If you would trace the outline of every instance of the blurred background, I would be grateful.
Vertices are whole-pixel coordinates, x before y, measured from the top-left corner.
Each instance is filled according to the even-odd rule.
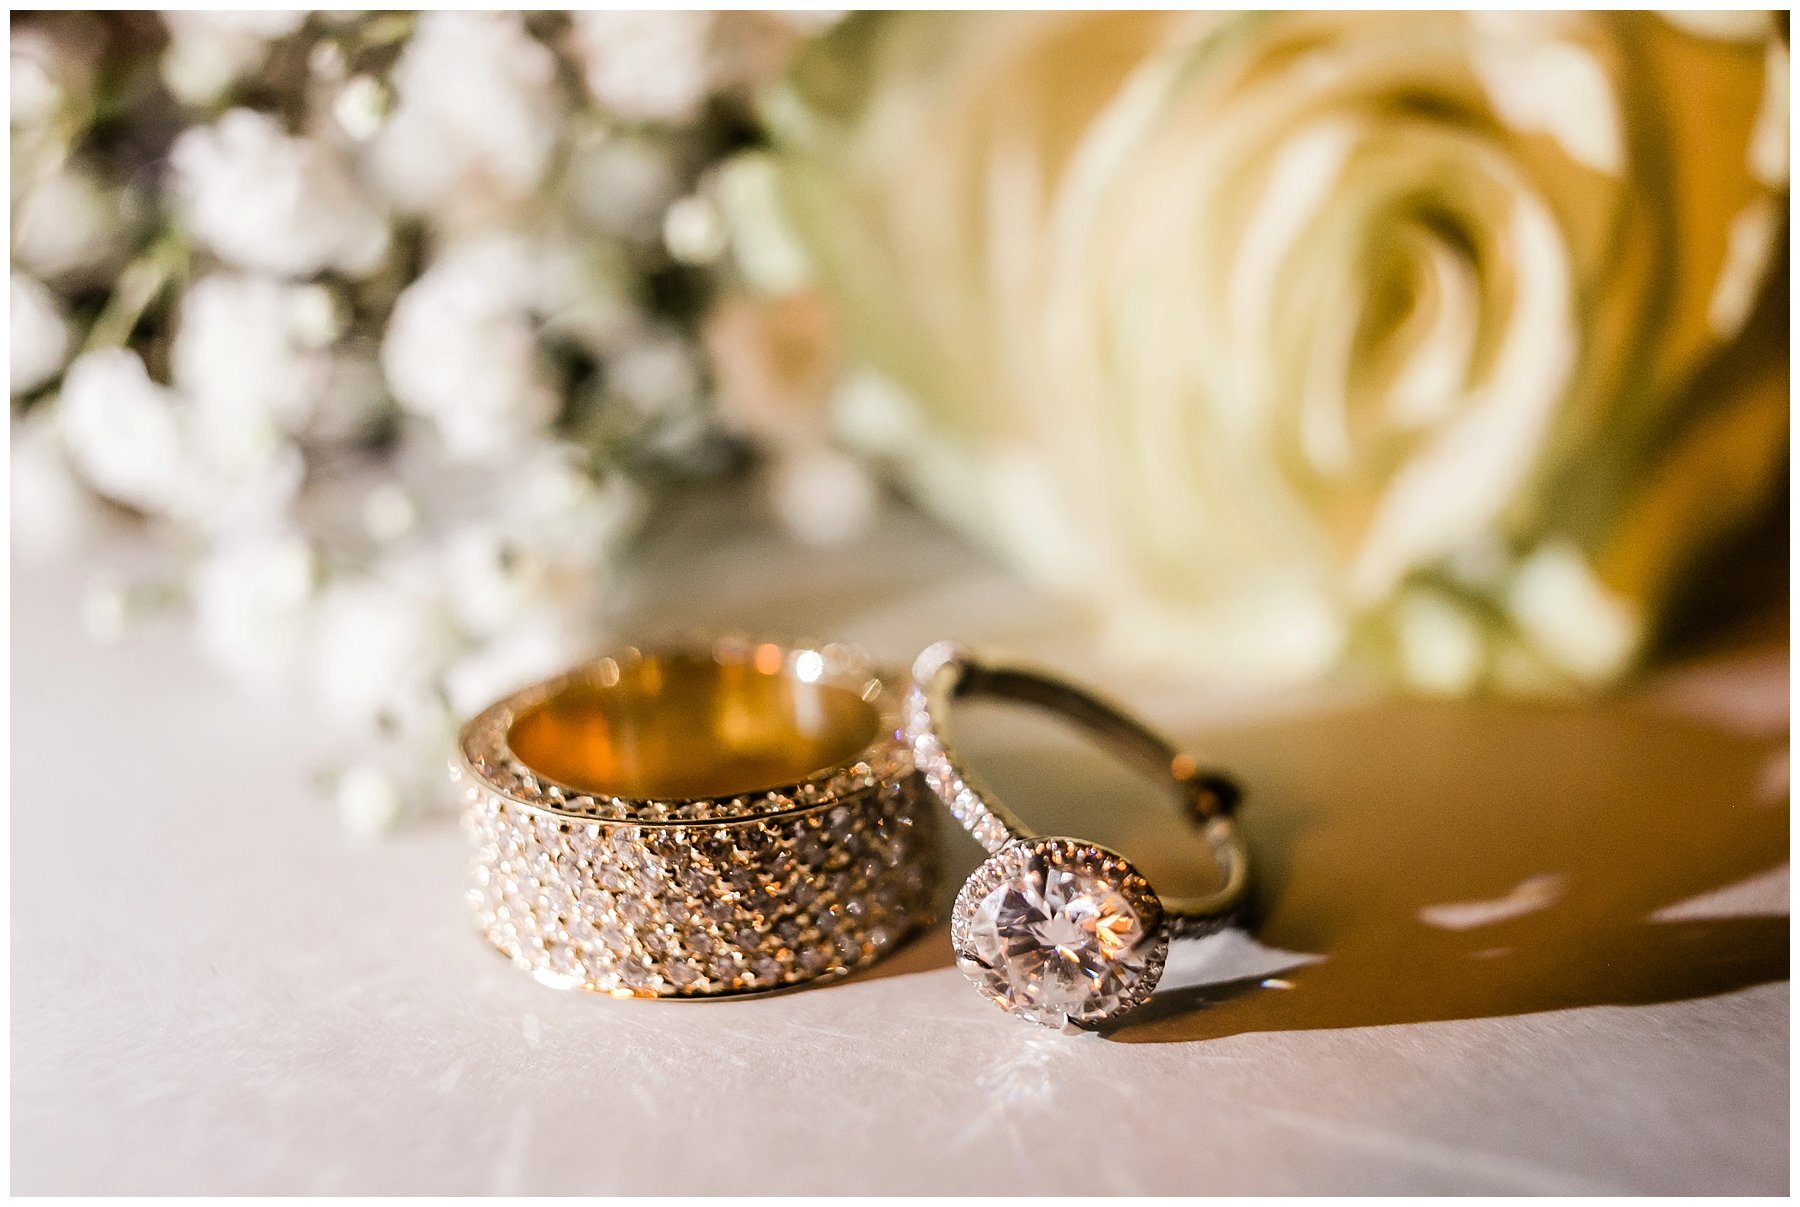
[[[1789,1186],[1788,18],[1766,13],[54,13],[11,18],[12,1173],[19,1191],[682,1191],[1779,1193]],[[458,720],[520,683],[668,625],[852,641],[898,663],[938,637],[1002,647],[1094,683],[1244,781],[1255,900],[1246,928],[1176,947],[1155,999],[1118,1032],[1069,1044],[993,1012],[954,969],[946,925],[831,990],[681,1009],[547,992],[470,937],[444,761]],[[1149,785],[1048,718],[973,709],[964,753],[1034,824],[1118,845],[1167,890],[1211,869]],[[960,831],[946,846],[945,893],[980,856]]]
[[[320,783],[353,834],[373,835],[442,807],[437,777],[457,719],[616,635],[635,577],[694,498],[745,499],[815,555],[804,572],[829,583],[894,508],[916,509],[1063,602],[1098,663],[1241,693],[1351,682],[1405,695],[1586,694],[1785,605],[1788,396],[1788,56],[1785,20],[1766,13],[1566,14],[60,13],[13,15],[10,288],[13,544],[20,577],[43,557],[84,563],[83,627],[125,651],[138,625],[188,625],[197,651],[250,693],[305,695],[342,737]]]

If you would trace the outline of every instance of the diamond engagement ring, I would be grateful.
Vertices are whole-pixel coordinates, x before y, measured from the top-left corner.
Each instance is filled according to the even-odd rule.
[[[1147,1000],[1160,978],[1171,937],[1199,936],[1224,927],[1244,897],[1248,886],[1248,856],[1232,817],[1239,789],[1117,708],[1054,676],[1022,667],[985,663],[954,643],[940,641],[919,655],[902,712],[915,763],[931,789],[990,854],[958,892],[950,932],[959,965],[985,996],[1024,1019],[1066,1031],[1090,1029],[1119,1017]],[[1223,874],[1223,887],[1202,896],[1163,900],[1123,855],[1077,838],[1036,836],[967,773],[945,736],[951,700],[979,695],[1034,705],[1071,720],[1134,763],[1165,779],[1200,830]]]
[[[898,685],[849,648],[726,641],[664,650],[625,649],[498,701],[465,726],[451,774],[465,794],[464,822],[473,857],[471,900],[479,932],[512,961],[549,985],[640,997],[699,997],[761,992],[834,979],[883,956],[929,919],[935,876],[935,809],[918,785],[898,724]]]

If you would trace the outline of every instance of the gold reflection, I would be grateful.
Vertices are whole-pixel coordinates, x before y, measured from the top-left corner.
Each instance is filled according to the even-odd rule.
[[[577,684],[518,716],[509,733],[508,742],[518,758],[539,775],[580,790],[643,798],[683,799],[759,791],[799,781],[820,770],[852,759],[875,738],[880,723],[876,708],[851,689],[828,683],[804,682],[786,669],[780,647],[757,647],[749,661],[682,653],[646,654],[621,665],[608,661],[603,681]]]

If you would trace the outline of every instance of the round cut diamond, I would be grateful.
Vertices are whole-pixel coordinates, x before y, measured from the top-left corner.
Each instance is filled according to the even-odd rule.
[[[1007,849],[978,871],[960,907],[965,924],[959,947],[965,969],[983,991],[1009,1011],[1046,1026],[1092,1025],[1122,1012],[1146,997],[1160,974],[1165,945],[1153,896],[1124,861],[1092,848],[1065,850],[1059,845],[1034,851]]]

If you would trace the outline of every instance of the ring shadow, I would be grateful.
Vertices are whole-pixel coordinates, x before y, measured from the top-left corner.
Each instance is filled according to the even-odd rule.
[[[1248,790],[1240,815],[1254,859],[1249,929],[1259,943],[1306,960],[1279,973],[1163,989],[1105,1034],[1119,1042],[1187,1042],[1249,1032],[1345,1028],[1523,1014],[1589,1005],[1658,1003],[1701,997],[1788,978],[1788,917],[1658,918],[1662,911],[1785,865],[1788,849],[1787,795],[1761,800],[1771,760],[1782,758],[1787,736],[1754,738],[1619,697],[1576,704],[1396,700],[1191,734],[1188,746],[1240,775]],[[1196,891],[1209,873],[1194,864],[1197,844],[1153,793],[1110,760],[1073,742],[1046,743],[1044,726],[1012,719],[997,736],[984,725],[965,746],[969,761],[1003,799],[1030,802],[1029,820],[1039,832],[1076,834],[1121,849],[1165,891]],[[858,979],[928,971],[952,963],[943,922]],[[939,917],[981,851],[955,832]]]
[[[1645,1004],[1696,998],[1788,978],[1788,917],[1659,918],[1662,911],[1784,865],[1789,848],[1786,798],[1758,801],[1770,760],[1785,751],[1786,737],[1751,739],[1618,699],[1568,706],[1407,701],[1211,734],[1197,747],[1242,770],[1251,790],[1241,815],[1256,864],[1250,924],[1263,945],[1323,956],[1269,981],[1255,977],[1160,992],[1109,1034],[1124,1042],[1189,1041],[1247,1032],[1341,1028],[1513,1015],[1599,1004]]]

